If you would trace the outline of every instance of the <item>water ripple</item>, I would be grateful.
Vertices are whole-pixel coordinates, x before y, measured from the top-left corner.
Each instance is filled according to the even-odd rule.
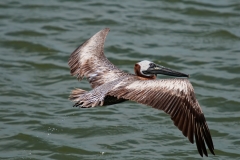
[[[0,42],[0,43],[5,46],[4,47],[13,49],[18,50],[23,50],[30,53],[35,52],[40,52],[38,51],[43,52],[52,52],[52,53],[57,52],[57,50],[52,49],[42,45],[43,44],[38,44],[27,41],[20,40],[22,41],[10,40],[12,41],[8,41]]]

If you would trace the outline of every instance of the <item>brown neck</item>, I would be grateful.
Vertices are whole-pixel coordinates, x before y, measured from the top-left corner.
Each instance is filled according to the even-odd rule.
[[[143,75],[140,71],[141,68],[139,64],[135,64],[134,70],[136,75],[140,77],[141,79],[145,80],[152,79],[156,79],[156,75],[152,74],[154,75],[149,76]]]

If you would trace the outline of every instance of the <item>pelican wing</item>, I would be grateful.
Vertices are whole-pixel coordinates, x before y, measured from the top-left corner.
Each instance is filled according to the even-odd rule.
[[[94,35],[88,40],[79,46],[71,55],[68,64],[70,68],[71,75],[76,76],[80,81],[84,76],[88,78],[88,79],[91,84],[92,88],[94,88],[110,81],[112,81],[127,73],[125,73],[112,64],[105,56],[104,53],[104,43],[107,35],[110,30],[109,28],[105,28]]]
[[[213,155],[214,153],[214,148],[210,132],[203,113],[198,102],[195,97],[194,90],[190,82],[186,79],[172,79],[150,80],[137,80],[135,77],[135,80],[128,80],[123,81],[112,89],[108,94],[109,95],[134,101],[147,105],[154,107],[152,108],[160,109],[164,111],[171,116],[171,118],[176,126],[182,131],[183,135],[187,137],[191,143],[194,143],[194,135],[199,154],[203,157],[203,152],[207,157],[207,151],[205,146],[205,142]]]

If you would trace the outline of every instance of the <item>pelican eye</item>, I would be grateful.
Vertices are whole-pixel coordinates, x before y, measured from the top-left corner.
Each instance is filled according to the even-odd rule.
[[[151,63],[149,64],[150,68],[153,68],[157,66],[153,63]]]

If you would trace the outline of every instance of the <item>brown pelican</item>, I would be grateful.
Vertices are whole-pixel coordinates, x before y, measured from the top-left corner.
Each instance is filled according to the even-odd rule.
[[[208,126],[201,108],[195,97],[194,90],[191,84],[187,78],[165,79],[156,79],[156,74],[161,74],[179,77],[190,77],[186,74],[169,69],[146,60],[136,63],[134,68],[135,74],[126,73],[114,66],[105,56],[103,50],[106,37],[110,29],[107,28],[100,31],[94,35],[88,40],[78,47],[71,55],[68,63],[70,67],[71,75],[76,76],[80,81],[83,77],[87,78],[93,89],[89,91],[78,89],[73,90],[69,98],[76,103],[74,106],[78,106],[82,108],[86,108],[100,106],[115,104],[129,100],[144,104],[163,111],[170,115],[174,125],[178,127],[178,129],[182,131],[183,135],[187,137],[191,143],[194,143],[194,136],[199,154],[203,157],[203,152],[207,157],[208,155],[205,144],[206,143],[211,153],[214,154],[214,147]]]

